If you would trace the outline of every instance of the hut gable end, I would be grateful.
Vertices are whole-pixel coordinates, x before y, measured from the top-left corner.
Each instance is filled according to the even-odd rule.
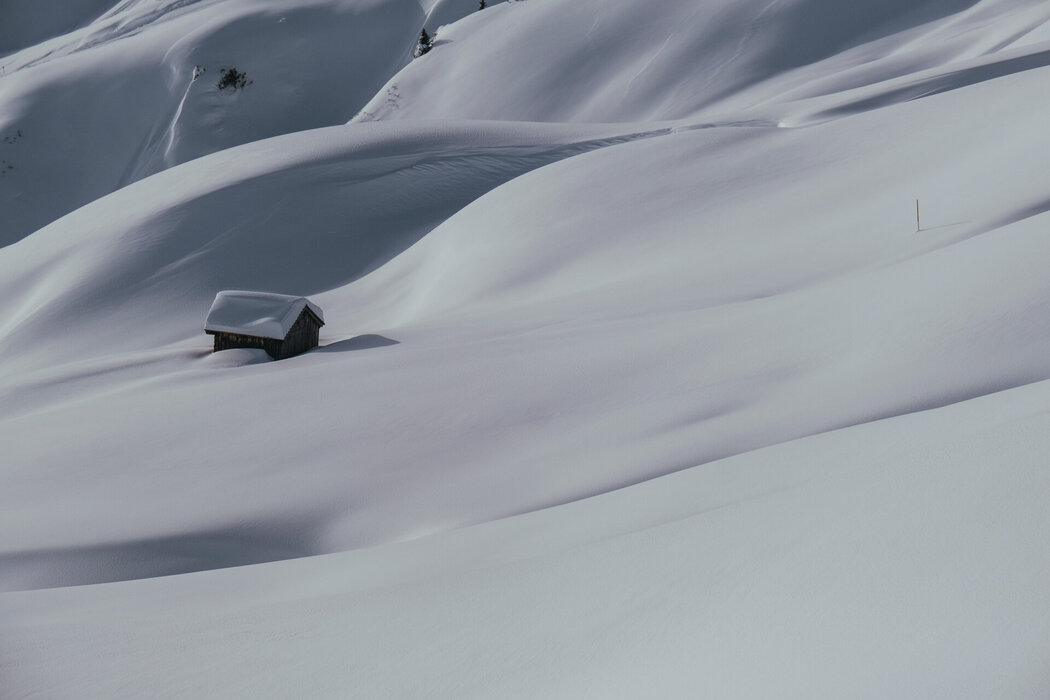
[[[304,308],[300,313],[283,340],[277,359],[281,359],[299,354],[317,346],[319,341],[319,328],[323,324],[309,308]]]

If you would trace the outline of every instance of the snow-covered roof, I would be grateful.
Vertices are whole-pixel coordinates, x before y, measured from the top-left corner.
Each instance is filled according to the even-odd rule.
[[[209,311],[205,325],[205,331],[225,332],[283,340],[303,309],[308,307],[323,324],[324,316],[320,308],[304,297],[262,292],[227,290],[218,293]]]

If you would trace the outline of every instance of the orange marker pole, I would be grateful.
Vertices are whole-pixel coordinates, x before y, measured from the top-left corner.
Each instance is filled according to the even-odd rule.
[[[917,232],[921,231],[920,221],[919,208],[919,201],[917,198],[916,203],[916,223],[917,227],[916,230]]]

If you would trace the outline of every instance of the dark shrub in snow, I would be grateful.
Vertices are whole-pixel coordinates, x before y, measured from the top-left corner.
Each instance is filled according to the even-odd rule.
[[[239,71],[235,68],[222,68],[217,86],[221,90],[230,87],[234,89],[244,88],[251,84],[252,81],[248,81],[245,73]]]
[[[429,52],[433,47],[433,41],[424,27],[420,34],[414,56],[419,57]]]

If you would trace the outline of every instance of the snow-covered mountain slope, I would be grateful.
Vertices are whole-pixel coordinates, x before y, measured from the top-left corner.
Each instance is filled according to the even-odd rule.
[[[208,0],[120,3],[73,31],[40,42],[27,30],[0,83],[0,159],[19,159],[1,180],[0,268],[0,591],[0,688],[48,697],[174,696],[463,697],[1046,697],[1050,614],[1041,585],[1050,564],[1037,536],[1050,525],[1045,429],[1050,361],[1047,121],[1050,116],[1050,10],[1041,2],[680,2],[520,0],[474,12],[476,2]],[[320,349],[275,364],[248,350],[213,353],[201,326],[216,291],[254,289],[307,296],[325,310]],[[253,85],[219,91],[212,64],[242,68]],[[442,24],[433,51],[409,62],[416,34]],[[339,73],[300,83],[301,74],[340,61]]]
[[[790,92],[820,95],[887,81],[969,58],[995,62],[997,52],[1044,41],[1050,8],[1037,0],[941,0],[844,3],[833,0],[747,0],[731,3],[638,2],[634,0],[533,0],[505,4],[473,15],[438,33],[441,50],[433,52],[392,78],[387,90],[400,95],[394,102],[380,91],[357,119],[461,118],[613,121],[680,118],[756,109]]]
[[[113,6],[112,0],[66,0],[62,2],[50,2],[46,11],[41,11],[41,0],[5,0],[3,8],[3,22],[0,26],[0,55],[8,54],[34,45],[50,38],[67,33],[98,18]]]
[[[49,697],[128,696],[156,690],[161,696],[450,697],[756,697],[813,698],[1041,697],[1045,695],[1048,556],[1038,537],[1046,528],[1049,385],[1045,382],[934,411],[907,415],[749,453],[579,502],[389,546],[185,576],[0,596],[7,635],[0,636],[0,651],[20,663],[6,674],[14,689],[34,689]]]
[[[12,364],[18,355],[35,364],[53,364],[64,352],[58,343],[59,357],[47,357],[43,346],[27,347],[18,339],[56,333],[68,339],[83,324],[86,335],[80,357],[198,338],[201,306],[207,306],[220,288],[276,285],[294,292],[314,294],[343,286],[392,258],[480,194],[527,171],[575,154],[646,136],[610,128],[468,123],[433,124],[411,129],[398,125],[376,124],[302,132],[225,151],[134,184],[77,211],[0,252],[0,288],[9,301],[0,317],[6,332],[0,340]],[[103,315],[114,325],[100,333]],[[158,302],[167,310],[162,317],[154,313]],[[128,333],[112,334],[118,326]]]
[[[79,206],[148,175],[199,156],[270,136],[347,122],[411,56],[415,39],[428,16],[415,0],[152,0],[120,3],[86,26],[0,58],[4,73],[0,82],[0,161],[0,198],[5,214],[0,245],[10,243]],[[470,3],[444,1],[431,11],[451,20],[466,12]],[[218,88],[225,69],[244,75],[245,86]],[[53,17],[38,6],[33,17]],[[30,6],[18,10],[29,16]]]

